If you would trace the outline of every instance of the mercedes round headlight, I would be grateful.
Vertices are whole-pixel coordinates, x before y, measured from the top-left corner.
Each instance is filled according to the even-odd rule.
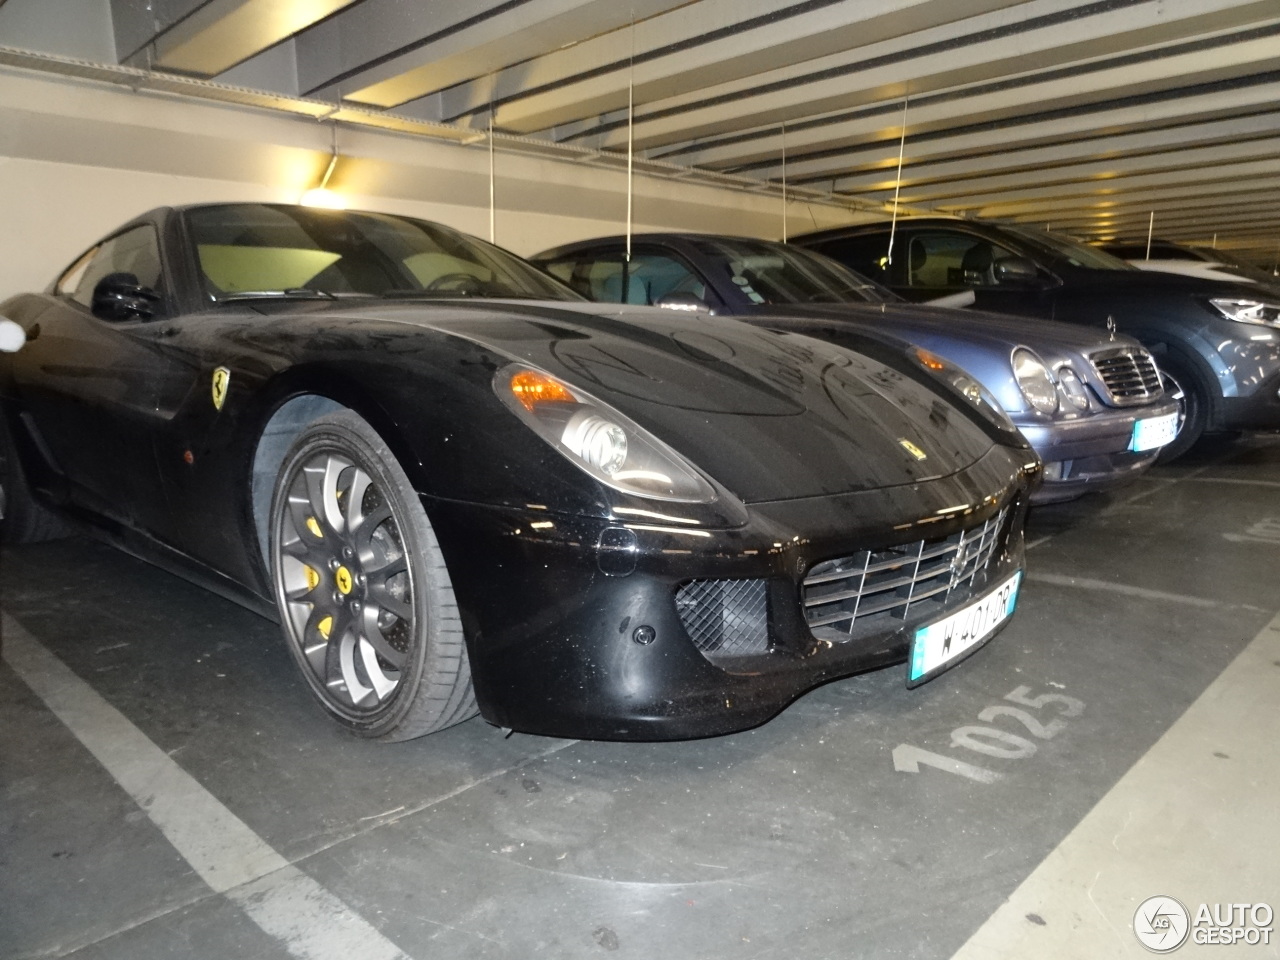
[[[922,347],[916,347],[911,351],[914,358],[927,370],[957,390],[970,402],[981,410],[1001,428],[1012,432],[1017,429],[998,400],[990,390],[957,365]]]
[[[1025,398],[1035,410],[1045,414],[1052,414],[1058,410],[1058,392],[1043,361],[1032,351],[1024,347],[1019,347],[1013,351],[1011,359],[1014,376]]]
[[[1280,326],[1280,304],[1250,299],[1224,298],[1213,298],[1208,301],[1216,311],[1228,319],[1239,322],[1262,325]]]
[[[1058,383],[1062,393],[1071,404],[1081,411],[1089,407],[1089,396],[1084,384],[1072,367],[1064,365],[1057,370]]]
[[[497,372],[494,379],[494,390],[507,407],[543,439],[582,470],[603,483],[625,493],[654,499],[684,502],[710,502],[717,496],[712,485],[676,452],[614,408],[540,370],[514,364]]]

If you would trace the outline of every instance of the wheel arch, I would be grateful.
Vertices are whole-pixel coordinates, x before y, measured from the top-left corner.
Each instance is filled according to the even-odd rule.
[[[343,410],[349,410],[363,418],[385,442],[415,486],[422,489],[416,459],[409,454],[409,448],[394,419],[372,393],[330,368],[292,369],[266,386],[260,428],[254,433],[249,481],[251,518],[268,584],[270,583],[269,520],[276,479],[289,447],[307,425],[320,417]]]
[[[1159,368],[1167,358],[1173,358],[1175,363],[1180,363],[1198,377],[1204,391],[1209,425],[1220,422],[1223,397],[1222,374],[1194,344],[1188,344],[1178,339],[1166,337],[1154,337],[1149,339],[1143,338],[1144,345],[1149,349]],[[1217,354],[1211,353],[1212,357],[1217,358]]]

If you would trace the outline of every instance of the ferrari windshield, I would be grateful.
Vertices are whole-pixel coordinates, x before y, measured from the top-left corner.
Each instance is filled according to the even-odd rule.
[[[868,302],[879,303],[899,300],[897,295],[827,257],[799,248],[771,242],[732,239],[698,240],[699,247],[723,263],[733,283],[754,303],[784,304]]]
[[[506,299],[581,300],[580,296],[530,265],[499,248],[434,223],[379,213],[337,211],[271,204],[236,204],[191,208],[185,215],[208,295],[215,301],[261,297],[501,298]]]

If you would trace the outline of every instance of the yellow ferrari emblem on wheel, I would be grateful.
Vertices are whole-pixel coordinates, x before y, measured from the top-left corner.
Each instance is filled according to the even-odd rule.
[[[335,573],[335,582],[340,592],[344,595],[349,594],[353,588],[353,577],[349,570],[344,566],[340,566]]]
[[[221,410],[226,399],[231,373],[228,368],[220,366],[213,371],[212,378],[212,399],[215,410]]]

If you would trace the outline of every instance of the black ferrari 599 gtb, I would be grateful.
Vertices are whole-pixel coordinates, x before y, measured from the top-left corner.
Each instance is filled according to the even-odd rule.
[[[48,290],[0,303],[27,342],[0,357],[0,469],[6,541],[47,538],[69,520],[278,620],[303,677],[328,713],[357,734],[395,740],[431,732],[479,712],[496,725],[547,735],[628,739],[684,738],[733,731],[765,721],[805,690],[830,679],[906,660],[906,683],[925,681],[980,647],[1013,613],[1023,566],[1023,515],[1041,465],[1009,421],[958,388],[964,373],[930,353],[869,333],[854,349],[720,319],[586,301],[513,255],[435,224],[389,215],[249,203],[156,209],[123,226],[72,262]]]

